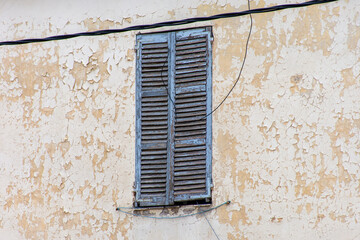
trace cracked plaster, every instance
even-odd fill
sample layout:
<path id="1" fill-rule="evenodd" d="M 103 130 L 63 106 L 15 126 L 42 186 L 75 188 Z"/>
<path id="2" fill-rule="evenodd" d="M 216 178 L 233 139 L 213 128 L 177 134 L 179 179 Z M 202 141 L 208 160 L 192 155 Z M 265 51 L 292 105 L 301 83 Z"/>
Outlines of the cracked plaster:
<path id="1" fill-rule="evenodd" d="M 360 239 L 360 109 L 360 58 L 360 14 L 353 10 L 360 8 L 358 1 L 347 0 L 313 7 L 254 15 L 254 25 L 243 75 L 233 92 L 222 107 L 213 114 L 213 205 L 232 199 L 232 204 L 207 214 L 220 239 Z M 61 41 L 0 48 L 0 189 L 0 235 L 12 239 L 214 239 L 215 237 L 203 217 L 199 216 L 184 219 L 163 221 L 132 217 L 116 212 L 115 206 L 129 206 L 133 203 L 135 121 L 135 63 L 134 42 L 136 32 L 94 37 L 84 37 Z M 190 1 L 155 3 L 141 1 L 123 2 L 105 1 L 100 5 L 92 1 L 83 1 L 58 3 L 38 0 L 25 4 L 19 1 L 3 1 L 0 6 L 0 35 L 6 40 L 129 26 L 139 24 L 243 10 L 247 8 L 247 1 Z M 214 31 L 213 56 L 213 106 L 220 102 L 232 85 L 241 64 L 250 21 L 248 17 L 210 21 Z M 251 1 L 251 8 L 263 7 L 291 1 Z M 166 214 L 169 216 L 197 211 L 195 207 L 188 206 Z M 204 26 L 202 22 L 190 26 Z M 151 214 L 161 214 L 156 209 Z"/>

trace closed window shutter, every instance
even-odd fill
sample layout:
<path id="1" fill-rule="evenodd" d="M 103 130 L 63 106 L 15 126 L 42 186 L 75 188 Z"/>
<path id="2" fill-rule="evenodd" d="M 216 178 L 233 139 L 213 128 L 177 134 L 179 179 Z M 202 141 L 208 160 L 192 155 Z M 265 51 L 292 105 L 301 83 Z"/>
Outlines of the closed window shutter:
<path id="1" fill-rule="evenodd" d="M 176 33 L 175 62 L 175 143 L 174 166 L 174 200 L 175 202 L 210 198 L 211 175 L 211 116 L 207 117 L 207 114 L 211 112 L 211 37 L 210 32 L 205 29 L 195 29 L 192 31 L 181 31 Z"/>
<path id="2" fill-rule="evenodd" d="M 137 87 L 137 148 L 137 189 L 136 200 L 139 206 L 147 206 L 166 205 L 168 196 L 169 174 L 168 149 L 169 150 L 168 138 L 169 124 L 169 105 L 167 89 L 168 87 L 169 60 L 168 47 L 169 41 L 168 34 L 160 34 L 153 36 L 139 36 L 138 42 L 137 67 L 137 74 L 138 78 Z"/>
<path id="3" fill-rule="evenodd" d="M 210 189 L 211 185 L 211 117 L 205 117 L 211 110 L 211 29 L 205 28 L 200 28 L 173 32 L 137 35 L 137 59 L 136 114 L 136 206 L 172 205 L 176 202 L 188 201 L 202 199 L 210 199 L 211 195 Z"/>

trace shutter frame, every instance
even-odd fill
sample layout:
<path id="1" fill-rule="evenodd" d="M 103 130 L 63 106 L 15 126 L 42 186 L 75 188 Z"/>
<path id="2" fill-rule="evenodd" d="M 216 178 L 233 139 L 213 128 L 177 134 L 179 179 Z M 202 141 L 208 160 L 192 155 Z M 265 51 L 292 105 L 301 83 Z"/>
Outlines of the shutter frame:
<path id="1" fill-rule="evenodd" d="M 206 155 L 205 164 L 205 192 L 198 194 L 187 194 L 180 196 L 176 196 L 174 191 L 176 170 L 181 168 L 175 166 L 175 154 L 176 150 L 175 145 L 181 142 L 175 140 L 175 132 L 176 110 L 173 105 L 176 97 L 176 88 L 179 92 L 188 91 L 200 91 L 205 92 L 206 115 L 212 111 L 212 27 L 205 27 L 199 28 L 168 32 L 145 34 L 136 36 L 136 89 L 135 93 L 136 99 L 136 144 L 135 183 L 135 207 L 158 206 L 174 205 L 178 202 L 197 200 L 204 200 L 208 202 L 211 198 L 212 178 L 212 172 L 211 168 L 212 164 L 212 117 L 211 115 L 206 118 L 205 135 L 205 143 L 204 143 Z M 153 44 L 165 41 L 168 43 L 167 60 L 167 87 L 166 91 L 167 97 L 167 115 L 168 119 L 167 132 L 166 187 L 165 197 L 148 199 L 143 197 L 141 190 L 142 177 L 141 162 L 141 158 L 142 146 L 146 146 L 141 142 L 142 136 L 141 125 L 142 117 L 142 96 L 144 92 L 142 88 L 142 44 Z M 183 39 L 189 37 L 206 37 L 206 66 L 205 70 L 206 74 L 206 88 L 203 86 L 196 86 L 180 89 L 176 87 L 176 44 L 179 39 Z M 180 70 L 191 76 L 190 81 L 194 79 L 204 80 L 203 77 L 196 77 L 197 73 L 189 71 L 185 68 Z M 205 64 L 195 62 L 198 59 L 185 59 L 184 62 L 191 61 L 200 68 Z M 202 144 L 201 140 L 195 139 L 186 143 L 194 144 Z M 204 47 L 204 44 L 198 44 L 193 46 L 198 47 Z M 156 143 L 147 143 L 151 146 L 157 146 Z M 159 54 L 160 57 L 164 55 Z M 152 94 L 151 92 L 146 94 Z"/>
<path id="2" fill-rule="evenodd" d="M 174 144 L 175 122 L 175 109 L 173 104 L 175 92 L 175 85 L 173 80 L 175 76 L 174 66 L 175 64 L 175 51 L 174 47 L 175 41 L 175 36 L 174 32 L 169 32 L 169 67 L 170 71 L 169 72 L 168 91 L 169 97 L 168 95 L 169 117 L 169 123 L 168 128 L 169 126 L 168 137 L 168 145 L 169 149 L 168 154 L 168 172 L 167 199 L 166 205 L 174 205 L 174 197 L 173 193 L 174 189 L 173 181 L 174 177 L 174 161 L 173 163 L 174 155 Z"/>

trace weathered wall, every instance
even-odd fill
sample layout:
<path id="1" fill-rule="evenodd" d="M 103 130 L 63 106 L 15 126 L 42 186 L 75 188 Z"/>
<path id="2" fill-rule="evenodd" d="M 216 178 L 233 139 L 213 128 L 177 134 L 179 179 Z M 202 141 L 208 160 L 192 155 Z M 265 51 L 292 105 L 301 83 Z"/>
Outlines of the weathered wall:
<path id="1" fill-rule="evenodd" d="M 233 203 L 206 214 L 221 239 L 360 239 L 360 11 L 360 2 L 355 0 L 341 0 L 335 3 L 273 13 L 253 15 L 254 23 L 245 68 L 238 84 L 223 106 L 213 114 L 213 206 L 230 199 Z M 0 47 L 0 239 L 217 239 L 202 215 L 172 220 L 155 220 L 129 216 L 115 211 L 116 206 L 131 206 L 133 201 L 135 137 L 135 61 L 134 56 L 135 32 L 96 37 L 87 37 L 47 43 Z M 98 3 L 94 1 L 1 1 L 0 6 L 0 40 L 8 40 L 135 25 L 247 9 L 247 1 L 115 1 L 109 0 Z M 249 16 L 189 25 L 194 26 L 212 25 L 214 33 L 213 54 L 213 103 L 215 107 L 223 98 L 237 77 L 244 53 L 250 21 Z M 187 206 L 166 211 L 152 210 L 150 214 L 172 216 L 197 211 L 197 207 Z M 288 0 L 251 1 L 252 8 L 297 2 Z"/>

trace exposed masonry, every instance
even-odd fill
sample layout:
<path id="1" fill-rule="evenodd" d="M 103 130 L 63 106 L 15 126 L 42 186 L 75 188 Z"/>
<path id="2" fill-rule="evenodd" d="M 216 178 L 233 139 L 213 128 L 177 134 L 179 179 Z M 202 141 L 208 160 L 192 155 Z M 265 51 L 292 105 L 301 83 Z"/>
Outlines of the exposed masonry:
<path id="1" fill-rule="evenodd" d="M 353 9 L 360 9 L 360 2 L 346 0 L 326 5 L 259 15 L 254 15 L 254 27 L 250 41 L 247 62 L 238 85 L 226 102 L 213 116 L 213 200 L 215 205 L 231 199 L 231 204 L 206 215 L 221 239 L 360 239 L 360 112 L 360 14 Z M 0 236 L 10 239 L 214 239 L 213 233 L 202 216 L 162 221 L 132 217 L 116 212 L 116 206 L 131 206 L 133 202 L 135 139 L 135 32 L 130 33 L 0 48 L 0 210 Z M 103 6 L 88 5 L 91 12 L 87 13 L 74 3 L 70 11 L 79 14 L 60 17 L 25 16 L 1 19 L 0 35 L 7 39 L 53 35 L 57 33 L 125 26 L 135 23 L 156 22 L 160 19 L 176 19 L 246 9 L 247 1 L 219 1 L 205 4 L 189 1 L 173 4 L 156 3 L 152 4 L 131 3 L 134 8 L 118 10 L 126 16 L 122 20 L 110 0 Z M 249 18 L 243 17 L 209 22 L 214 32 L 213 55 L 213 104 L 220 102 L 230 88 L 238 73 L 248 32 Z M 168 217 L 198 211 L 198 207 L 189 206 L 147 211 L 141 213 Z M 284 3 L 283 1 L 251 1 L 252 8 Z M 16 11 L 8 5 L 2 11 Z M 109 19 L 103 18 L 103 13 L 110 15 Z"/>

